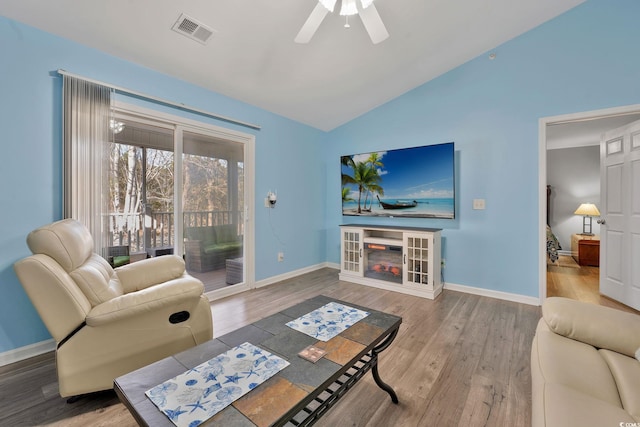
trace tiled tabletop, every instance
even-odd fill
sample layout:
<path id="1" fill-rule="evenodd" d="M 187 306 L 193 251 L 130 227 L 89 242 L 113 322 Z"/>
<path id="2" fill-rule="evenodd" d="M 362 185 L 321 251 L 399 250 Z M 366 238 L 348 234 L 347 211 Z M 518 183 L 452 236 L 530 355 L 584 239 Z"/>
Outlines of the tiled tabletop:
<path id="1" fill-rule="evenodd" d="M 145 396 L 145 391 L 244 342 L 254 344 L 287 360 L 290 365 L 246 395 L 240 398 L 225 409 L 201 425 L 206 426 L 217 425 L 229 427 L 281 425 L 283 416 L 288 416 L 324 390 L 378 343 L 399 327 L 402 318 L 324 296 L 317 296 L 245 327 L 115 379 L 114 386 L 120 398 L 130 410 L 140 425 L 172 427 L 173 423 Z M 325 305 L 330 302 L 337 302 L 355 308 L 367 311 L 371 314 L 327 342 L 323 342 L 288 327 L 286 323 Z M 299 351 L 312 344 L 327 351 L 326 355 L 314 364 L 298 356 Z"/>

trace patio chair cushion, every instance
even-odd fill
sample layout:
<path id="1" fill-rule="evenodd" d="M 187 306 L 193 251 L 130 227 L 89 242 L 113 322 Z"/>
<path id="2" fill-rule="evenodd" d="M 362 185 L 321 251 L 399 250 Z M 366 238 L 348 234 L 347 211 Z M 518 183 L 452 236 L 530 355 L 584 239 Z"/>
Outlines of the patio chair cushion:
<path id="1" fill-rule="evenodd" d="M 130 256 L 116 256 L 114 257 L 113 258 L 113 267 L 116 268 L 130 263 Z"/>

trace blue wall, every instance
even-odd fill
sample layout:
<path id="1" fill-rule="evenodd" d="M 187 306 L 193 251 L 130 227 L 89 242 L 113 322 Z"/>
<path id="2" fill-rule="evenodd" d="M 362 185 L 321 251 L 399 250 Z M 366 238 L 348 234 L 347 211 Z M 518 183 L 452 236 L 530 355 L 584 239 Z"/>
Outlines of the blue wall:
<path id="1" fill-rule="evenodd" d="M 446 282 L 529 296 L 538 296 L 538 121 L 542 117 L 640 103 L 640 36 L 636 23 L 640 8 L 637 0 L 591 0 L 559 17 L 495 49 L 497 58 L 491 62 L 485 54 L 327 134 L 184 82 L 0 17 L 0 127 L 3 131 L 0 201 L 0 353 L 50 338 L 16 278 L 12 266 L 15 261 L 29 254 L 24 238 L 31 229 L 61 217 L 61 177 L 60 78 L 54 70 L 60 69 L 264 126 L 260 131 L 230 127 L 256 136 L 256 276 L 258 280 L 324 262 L 339 262 L 339 224 L 353 220 L 340 214 L 339 155 L 456 141 L 456 220 L 388 220 L 384 223 L 443 227 L 443 256 L 447 259 Z M 260 206 L 269 189 L 278 191 L 278 207 L 271 211 Z M 470 209 L 473 198 L 485 198 L 488 206 L 483 212 Z M 285 251 L 285 263 L 276 263 L 276 252 Z"/>
<path id="2" fill-rule="evenodd" d="M 25 242 L 28 232 L 39 226 L 61 218 L 61 78 L 55 70 L 62 69 L 94 79 L 263 126 L 257 131 L 178 112 L 173 113 L 256 135 L 256 210 L 254 214 L 256 223 L 256 280 L 264 279 L 326 261 L 326 249 L 324 245 L 324 196 L 326 192 L 324 170 L 321 164 L 311 161 L 322 156 L 322 142 L 326 133 L 159 73 L 113 57 L 7 19 L 0 16 L 0 124 L 3 134 L 0 198 L 2 205 L 0 212 L 0 353 L 49 339 L 49 335 L 23 290 L 13 270 L 13 263 L 30 254 Z M 269 189 L 278 191 L 279 201 L 276 209 L 265 209 L 263 201 Z M 285 251 L 285 262 L 277 262 L 277 251 Z"/>
<path id="3" fill-rule="evenodd" d="M 539 278 L 538 227 L 539 213 L 538 128 L 539 118 L 640 103 L 640 33 L 636 22 L 640 12 L 640 2 L 633 0 L 596 0 L 589 1 L 545 24 L 492 50 L 497 55 L 494 61 L 485 54 L 331 132 L 327 152 L 327 186 L 329 193 L 326 215 L 328 261 L 339 262 L 339 239 L 338 224 L 353 222 L 353 217 L 340 216 L 339 155 L 453 141 L 456 145 L 456 185 L 457 207 L 456 220 L 405 219 L 379 219 L 372 222 L 443 228 L 443 256 L 446 260 L 445 282 L 534 297 L 539 295 Z M 472 199 L 486 198 L 486 210 L 472 210 Z"/>

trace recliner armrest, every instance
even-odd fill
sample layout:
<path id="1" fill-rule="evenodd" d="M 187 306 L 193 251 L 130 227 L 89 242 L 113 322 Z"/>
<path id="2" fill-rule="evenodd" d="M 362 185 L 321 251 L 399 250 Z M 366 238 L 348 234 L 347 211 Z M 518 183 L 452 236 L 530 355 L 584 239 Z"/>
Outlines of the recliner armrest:
<path id="1" fill-rule="evenodd" d="M 551 297 L 544 301 L 542 308 L 543 317 L 550 330 L 557 334 L 600 348 L 608 349 L 632 357 L 640 346 L 640 316 L 611 308 L 560 297 Z"/>
<path id="2" fill-rule="evenodd" d="M 183 259 L 176 255 L 166 255 L 143 260 L 120 267 L 114 270 L 118 277 L 125 293 L 141 290 L 153 285 L 182 277 L 185 271 L 185 264 Z"/>
<path id="3" fill-rule="evenodd" d="M 169 306 L 178 306 L 182 303 L 193 302 L 194 307 L 202 295 L 204 288 L 202 282 L 190 276 L 186 276 L 138 291 L 126 294 L 96 306 L 90 311 L 86 318 L 86 324 L 90 326 L 98 326 L 125 319 L 134 317 L 139 314 L 160 309 Z"/>

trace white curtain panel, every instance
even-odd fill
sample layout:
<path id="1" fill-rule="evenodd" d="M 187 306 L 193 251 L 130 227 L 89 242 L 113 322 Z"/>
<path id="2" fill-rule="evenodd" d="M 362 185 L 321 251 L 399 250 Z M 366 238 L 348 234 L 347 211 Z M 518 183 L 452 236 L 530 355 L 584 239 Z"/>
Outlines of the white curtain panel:
<path id="1" fill-rule="evenodd" d="M 106 221 L 108 209 L 108 151 L 110 139 L 113 138 L 109 125 L 111 114 L 111 92 L 110 88 L 65 75 L 63 79 L 63 203 L 63 217 L 76 219 L 88 227 L 94 240 L 96 252 L 106 257 L 107 245 L 107 232 Z"/>

